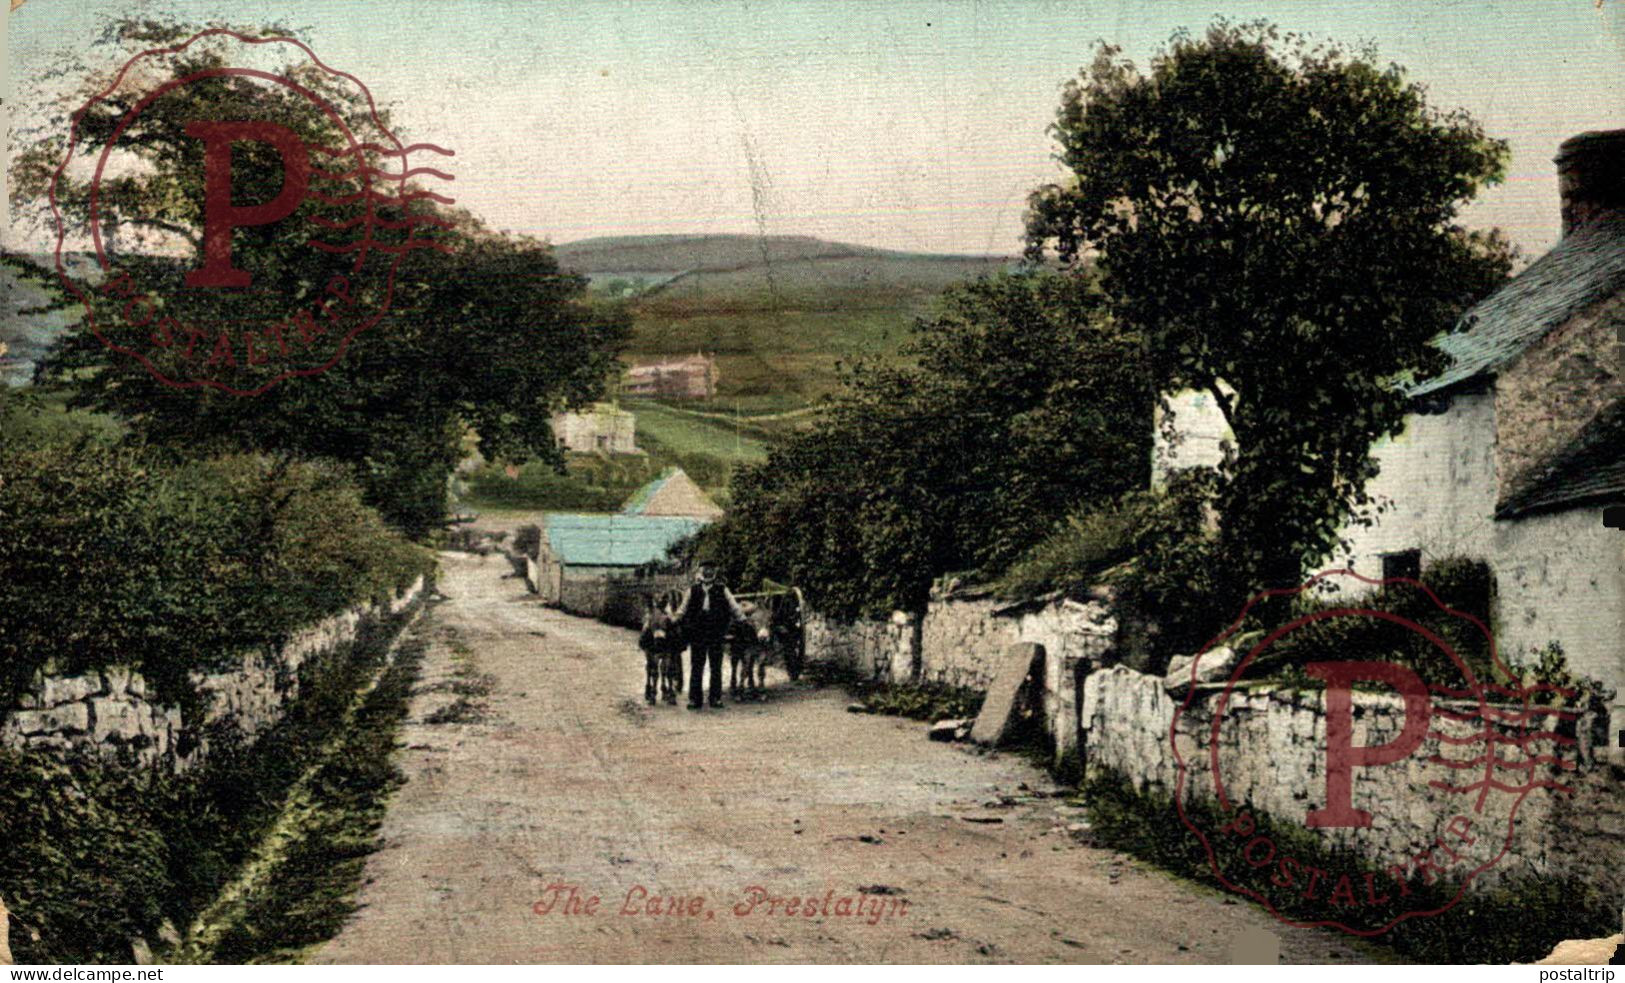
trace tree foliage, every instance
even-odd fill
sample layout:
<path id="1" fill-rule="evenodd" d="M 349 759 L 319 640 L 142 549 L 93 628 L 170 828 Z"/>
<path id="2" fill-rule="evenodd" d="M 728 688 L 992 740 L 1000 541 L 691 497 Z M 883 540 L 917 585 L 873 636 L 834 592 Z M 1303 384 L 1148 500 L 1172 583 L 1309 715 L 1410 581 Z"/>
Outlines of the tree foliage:
<path id="1" fill-rule="evenodd" d="M 1088 282 L 1049 274 L 1005 275 L 968 283 L 947 292 L 935 317 L 920 321 L 905 352 L 913 362 L 902 368 L 859 366 L 815 429 L 795 435 L 770 453 L 768 461 L 735 474 L 729 517 L 707 530 L 700 551 L 721 561 L 735 582 L 781 581 L 800 585 L 820 610 L 840 614 L 924 608 L 933 579 L 953 571 L 1002 569 L 1081 501 L 1108 498 L 1144 483 L 1148 467 L 1150 393 L 1139 367 L 1139 339 L 1120 332 L 1102 309 L 1100 296 Z"/>
<path id="2" fill-rule="evenodd" d="M 585 304 L 585 279 L 562 272 L 545 243 L 498 234 L 409 181 L 395 201 L 378 202 L 369 234 L 434 242 L 401 255 L 392 282 L 358 281 L 346 303 L 358 311 L 377 310 L 392 285 L 388 315 L 358 335 L 334 367 L 319 375 L 289 378 L 256 396 L 167 385 L 133 358 L 110 350 L 83 324 L 44 363 L 43 379 L 72 386 L 76 405 L 115 412 L 145 439 L 194 453 L 238 449 L 334 457 L 352 465 L 370 500 L 395 524 L 421 535 L 443 519 L 446 479 L 459 455 L 458 439 L 469 426 L 478 431 L 487 458 L 558 460 L 548 417 L 561 406 L 582 404 L 600 395 L 630 330 L 624 313 Z M 335 111 L 331 116 L 288 88 L 233 74 L 194 81 L 149 104 L 117 138 L 119 166 L 103 183 L 97 224 L 116 271 L 148 286 L 162 316 L 168 298 L 182 298 L 199 323 L 270 325 L 289 320 L 291 307 L 320 297 L 333 264 L 283 221 L 235 229 L 233 257 L 255 277 L 252 290 L 188 290 L 185 277 L 202 259 L 204 142 L 186 134 L 188 120 L 267 119 L 296 132 L 308 146 L 342 144 L 340 124 L 362 133 L 373 115 L 363 95 L 293 58 L 277 71 L 317 94 Z M 211 375 L 239 389 L 250 388 L 286 357 L 289 366 L 319 364 L 337 340 L 284 332 L 286 353 L 267 341 L 272 369 L 252 367 L 233 337 L 222 352 L 212 329 L 199 336 L 130 322 L 126 299 L 106 280 L 80 284 L 95 309 L 95 320 L 109 340 L 146 352 L 168 378 L 186 380 L 207 360 Z M 58 96 L 65 107 L 103 86 L 131 53 L 189 37 L 197 26 L 128 20 L 116 23 L 103 39 L 110 53 L 86 88 Z M 264 202 L 277 196 L 285 179 L 281 160 L 269 144 L 243 140 L 232 145 L 233 200 Z M 43 135 L 19 154 L 12 170 L 18 200 L 38 204 L 64 148 L 61 136 Z M 94 155 L 107 146 L 135 98 L 120 88 L 80 117 L 78 155 Z M 231 64 L 225 52 L 206 40 L 168 58 L 136 93 Z M 326 200 L 307 198 L 300 216 L 338 226 L 353 221 L 355 204 L 339 204 L 369 189 L 362 174 L 324 188 Z M 72 228 L 90 229 L 90 195 L 86 176 L 69 167 L 57 185 L 58 201 Z"/>
<path id="3" fill-rule="evenodd" d="M 1370 505 L 1363 488 L 1374 472 L 1371 444 L 1401 428 L 1408 403 L 1396 382 L 1437 372 L 1443 357 L 1428 343 L 1508 274 L 1511 252 L 1499 234 L 1468 233 L 1457 223 L 1460 210 L 1479 190 L 1502 179 L 1509 151 L 1463 112 L 1439 112 L 1398 67 L 1380 67 L 1373 53 L 1313 44 L 1265 24 L 1234 25 L 1220 20 L 1199 38 L 1180 34 L 1141 72 L 1115 48 L 1102 44 L 1092 65 L 1066 87 L 1053 131 L 1069 180 L 1036 190 L 1027 215 L 1029 251 L 1096 266 L 1112 313 L 1144 338 L 1151 373 L 1163 393 L 1195 388 L 1213 395 L 1236 441 L 1217 496 L 1223 556 L 1239 586 L 1296 583 L 1303 566 L 1324 556 L 1350 512 Z"/>

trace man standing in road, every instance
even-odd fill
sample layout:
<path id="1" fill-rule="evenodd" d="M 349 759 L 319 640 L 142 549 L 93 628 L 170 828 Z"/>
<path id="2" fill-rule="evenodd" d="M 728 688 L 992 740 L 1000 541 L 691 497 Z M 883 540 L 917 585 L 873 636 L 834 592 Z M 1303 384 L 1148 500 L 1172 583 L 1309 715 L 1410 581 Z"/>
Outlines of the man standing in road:
<path id="1" fill-rule="evenodd" d="M 704 702 L 704 668 L 708 660 L 710 665 L 710 707 L 721 708 L 722 668 L 723 649 L 726 633 L 734 620 L 745 620 L 745 613 L 727 587 L 717 578 L 715 565 L 703 562 L 699 567 L 698 578 L 685 596 L 675 616 L 691 645 L 690 666 L 689 710 L 701 709 Z"/>

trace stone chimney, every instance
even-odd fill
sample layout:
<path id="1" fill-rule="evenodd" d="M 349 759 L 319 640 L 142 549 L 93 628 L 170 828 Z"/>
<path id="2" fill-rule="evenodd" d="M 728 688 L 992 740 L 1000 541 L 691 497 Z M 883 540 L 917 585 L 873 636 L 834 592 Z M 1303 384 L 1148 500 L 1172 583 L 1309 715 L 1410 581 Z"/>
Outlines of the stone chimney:
<path id="1" fill-rule="evenodd" d="M 1575 229 L 1589 224 L 1605 213 L 1625 210 L 1625 130 L 1586 131 L 1561 143 L 1556 159 L 1560 185 L 1562 230 L 1565 236 Z"/>

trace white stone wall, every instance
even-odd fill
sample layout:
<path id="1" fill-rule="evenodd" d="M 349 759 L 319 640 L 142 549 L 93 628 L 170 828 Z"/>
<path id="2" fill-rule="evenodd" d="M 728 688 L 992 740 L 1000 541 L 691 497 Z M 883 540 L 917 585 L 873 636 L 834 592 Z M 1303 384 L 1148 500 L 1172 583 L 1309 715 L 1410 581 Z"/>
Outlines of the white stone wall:
<path id="1" fill-rule="evenodd" d="M 1038 640 L 1022 638 L 1020 619 L 995 615 L 1003 605 L 990 597 L 969 597 L 934 599 L 928 607 L 921 626 L 921 681 L 985 690 L 990 683 L 1003 653 L 1018 642 Z"/>
<path id="2" fill-rule="evenodd" d="M 1189 390 L 1167 397 L 1167 411 L 1159 404 L 1154 415 L 1155 429 L 1152 451 L 1152 487 L 1163 487 L 1170 472 L 1191 467 L 1215 467 L 1222 461 L 1222 442 L 1232 439 L 1229 426 L 1211 393 Z"/>
<path id="3" fill-rule="evenodd" d="M 1353 806 L 1373 814 L 1367 829 L 1339 828 L 1315 831 L 1327 843 L 1345 847 L 1380 865 L 1414 854 L 1442 835 L 1456 815 L 1464 815 L 1499 848 L 1512 829 L 1509 852 L 1480 878 L 1484 885 L 1506 876 L 1578 876 L 1607 881 L 1612 891 L 1625 891 L 1625 797 L 1618 794 L 1616 777 L 1594 745 L 1596 719 L 1588 717 L 1563 728 L 1582 741 L 1562 754 L 1579 766 L 1559 777 L 1575 794 L 1535 790 L 1517 806 L 1515 825 L 1508 822 L 1516 797 L 1491 791 L 1481 811 L 1466 797 L 1429 785 L 1433 779 L 1460 784 L 1462 773 L 1427 762 L 1436 753 L 1459 761 L 1462 752 L 1430 736 L 1412 756 L 1391 765 L 1354 769 Z M 1188 709 L 1165 692 L 1163 680 L 1118 665 L 1088 676 L 1082 698 L 1083 753 L 1086 770 L 1111 769 L 1144 790 L 1174 794 L 1179 768 L 1171 747 L 1170 730 L 1177 716 L 1187 801 L 1215 799 L 1209 755 L 1212 717 L 1223 685 L 1200 686 Z M 1261 689 L 1231 694 L 1220 731 L 1220 770 L 1229 798 L 1297 828 L 1306 828 L 1307 811 L 1326 804 L 1324 693 Z M 1398 696 L 1355 691 L 1353 744 L 1369 747 L 1392 740 L 1400 731 L 1404 711 Z M 1429 730 L 1465 734 L 1464 726 L 1433 715 Z"/>
<path id="4" fill-rule="evenodd" d="M 1043 712 L 1047 731 L 1054 740 L 1056 762 L 1064 760 L 1076 750 L 1078 741 L 1078 682 L 1082 668 L 1104 659 L 1115 645 L 1117 624 L 1103 605 L 1052 598 L 1012 607 L 986 596 L 937 598 L 930 603 L 923 620 L 898 611 L 888 620 L 835 621 L 811 612 L 806 620 L 806 649 L 808 662 L 828 662 L 852 668 L 861 678 L 906 683 L 933 683 L 986 690 L 1004 653 L 1015 644 L 1029 641 L 1044 646 Z"/>
<path id="5" fill-rule="evenodd" d="M 0 722 L 0 744 L 23 751 L 66 751 L 73 749 L 109 755 L 127 751 L 143 764 L 174 763 L 178 768 L 195 764 L 207 751 L 203 745 L 183 760 L 178 757 L 184 725 L 178 708 L 159 704 L 154 690 L 140 674 L 117 667 L 73 677 L 45 677 Z M 298 632 L 275 653 L 246 653 L 234 668 L 216 673 L 195 673 L 191 680 L 204 702 L 201 730 L 222 720 L 232 720 L 250 739 L 279 720 L 286 705 L 298 695 L 298 671 L 305 663 L 354 640 L 364 618 L 400 614 L 420 597 L 425 583 L 422 576 L 396 598 L 382 607 L 356 607 Z"/>
<path id="6" fill-rule="evenodd" d="M 917 656 L 917 634 L 914 617 L 898 611 L 889 619 L 860 619 L 845 622 L 808 611 L 804 619 L 805 656 L 809 663 L 826 663 L 842 667 L 866 680 L 910 682 Z"/>

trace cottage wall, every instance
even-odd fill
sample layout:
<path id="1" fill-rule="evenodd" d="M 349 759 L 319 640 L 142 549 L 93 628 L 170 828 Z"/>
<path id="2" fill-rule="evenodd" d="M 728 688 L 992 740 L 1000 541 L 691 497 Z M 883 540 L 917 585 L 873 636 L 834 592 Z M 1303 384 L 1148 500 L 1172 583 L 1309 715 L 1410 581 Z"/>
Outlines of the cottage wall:
<path id="1" fill-rule="evenodd" d="M 1421 548 L 1424 564 L 1448 556 L 1474 556 L 1494 561 L 1493 518 L 1497 485 L 1494 449 L 1497 435 L 1494 397 L 1487 391 L 1459 393 L 1442 413 L 1410 415 L 1401 434 L 1379 442 L 1372 451 L 1381 471 L 1366 489 L 1377 501 L 1376 524 L 1368 528 L 1354 526 L 1343 533 L 1353 543 L 1348 558 L 1354 571 L 1373 578 L 1381 577 L 1381 554 Z"/>
<path id="2" fill-rule="evenodd" d="M 1189 467 L 1215 467 L 1222 459 L 1222 442 L 1231 438 L 1228 423 L 1210 393 L 1189 390 L 1167 397 L 1167 410 L 1159 405 L 1154 413 L 1155 433 L 1153 444 L 1152 481 L 1154 487 L 1162 487 L 1171 472 Z"/>
<path id="3" fill-rule="evenodd" d="M 600 404 L 584 412 L 555 414 L 551 419 L 552 428 L 556 439 L 569 451 L 586 453 L 599 452 L 626 454 L 638 453 L 635 441 L 635 416 L 630 412 L 618 409 L 608 404 Z"/>
<path id="4" fill-rule="evenodd" d="M 1570 668 L 1619 691 L 1625 681 L 1625 536 L 1602 526 L 1598 509 L 1583 508 L 1506 520 L 1494 519 L 1503 463 L 1550 451 L 1540 428 L 1509 434 L 1501 413 L 1509 413 L 1527 423 L 1540 404 L 1539 377 L 1595 382 L 1586 349 L 1603 341 L 1598 333 L 1621 310 L 1606 304 L 1549 347 L 1537 346 L 1504 383 L 1453 393 L 1440 411 L 1411 414 L 1401 434 L 1379 442 L 1372 451 L 1381 471 L 1367 488 L 1378 506 L 1372 526 L 1351 525 L 1342 532 L 1350 547 L 1337 553 L 1327 566 L 1347 566 L 1366 577 L 1381 578 L 1383 554 L 1419 549 L 1423 568 L 1444 557 L 1463 556 L 1488 560 L 1498 581 L 1497 642 L 1503 657 L 1512 664 L 1525 660 L 1555 640 L 1563 644 Z M 1176 420 L 1199 428 L 1213 424 L 1216 407 L 1203 412 L 1176 399 Z M 1158 437 L 1159 462 L 1192 460 Z M 1577 413 L 1595 411 L 1591 399 L 1576 395 L 1567 403 Z"/>
<path id="5" fill-rule="evenodd" d="M 1571 670 L 1597 680 L 1616 691 L 1625 691 L 1625 533 L 1603 526 L 1599 508 L 1581 508 L 1495 523 L 1493 553 L 1499 593 L 1496 631 L 1499 648 L 1513 658 L 1543 649 L 1552 640 L 1561 641 Z"/>
<path id="6" fill-rule="evenodd" d="M 1602 526 L 1598 510 L 1583 508 L 1495 521 L 1498 449 L 1507 436 L 1497 428 L 1497 396 L 1486 390 L 1455 395 L 1444 413 L 1411 415 L 1403 434 L 1379 444 L 1374 452 L 1382 470 L 1367 490 L 1389 506 L 1370 528 L 1355 527 L 1344 531 L 1353 546 L 1348 565 L 1363 576 L 1381 577 L 1383 553 L 1420 548 L 1423 566 L 1451 555 L 1487 559 L 1495 574 L 1498 588 L 1496 640 L 1503 658 L 1513 664 L 1526 660 L 1554 640 L 1562 642 L 1571 669 L 1619 690 L 1625 674 L 1625 536 Z"/>
<path id="7" fill-rule="evenodd" d="M 1620 352 L 1618 332 L 1625 321 L 1625 293 L 1591 307 L 1530 348 L 1500 372 L 1496 384 L 1496 411 L 1500 434 L 1497 450 L 1501 500 L 1525 485 L 1533 476 L 1530 469 L 1564 447 L 1601 409 L 1625 396 L 1625 386 L 1620 377 Z"/>

